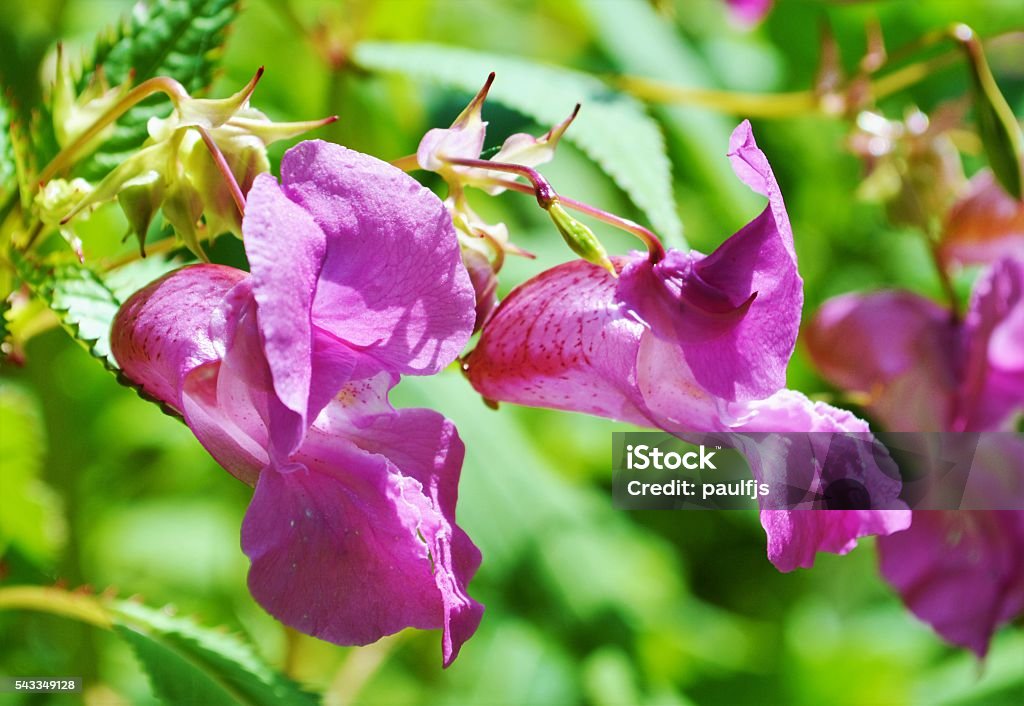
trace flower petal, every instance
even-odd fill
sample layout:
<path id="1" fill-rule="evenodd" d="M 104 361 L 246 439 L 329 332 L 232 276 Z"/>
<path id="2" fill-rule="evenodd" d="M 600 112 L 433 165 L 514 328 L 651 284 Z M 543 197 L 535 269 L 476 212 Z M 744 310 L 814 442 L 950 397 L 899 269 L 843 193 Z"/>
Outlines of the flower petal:
<path id="1" fill-rule="evenodd" d="M 1024 257 L 1024 203 L 1011 197 L 994 178 L 991 170 L 985 169 L 972 178 L 968 193 L 949 210 L 944 227 L 940 252 L 945 261 L 963 264 L 988 264 L 1003 256 Z"/>
<path id="2" fill-rule="evenodd" d="M 643 325 L 614 301 L 616 281 L 605 269 L 578 259 L 555 267 L 518 286 L 503 300 L 486 325 L 476 348 L 467 358 L 467 376 L 474 387 L 484 398 L 534 406 L 588 413 L 641 424 L 651 424 L 635 404 L 640 399 L 635 391 L 635 362 Z M 621 268 L 625 261 L 619 258 L 616 265 Z"/>
<path id="3" fill-rule="evenodd" d="M 113 354 L 127 377 L 141 386 L 144 392 L 179 412 L 183 411 L 181 401 L 182 380 L 187 373 L 202 364 L 219 359 L 223 352 L 222 342 L 215 339 L 210 330 L 211 320 L 227 294 L 246 275 L 242 271 L 220 265 L 195 265 L 182 268 L 164 276 L 132 295 L 119 310 L 112 325 L 111 346 Z"/>
<path id="4" fill-rule="evenodd" d="M 305 419 L 309 405 L 313 342 L 311 309 L 326 248 L 326 237 L 307 212 L 287 198 L 271 175 L 264 174 L 257 177 L 247 197 L 245 216 L 242 225 L 246 252 L 252 275 L 252 289 L 258 308 L 258 324 L 266 359 L 269 365 L 276 393 L 283 405 Z M 312 419 L 319 410 L 310 410 Z"/>
<path id="5" fill-rule="evenodd" d="M 910 524 L 910 511 L 897 499 L 902 485 L 879 468 L 863 479 L 873 507 L 892 507 L 901 509 L 814 510 L 762 510 L 760 517 L 768 538 L 767 557 L 782 572 L 812 567 L 818 551 L 846 554 L 856 546 L 858 538 L 871 535 L 885 535 L 905 529 Z M 858 436 L 868 431 L 867 424 L 850 413 L 819 402 L 812 402 L 796 391 L 784 390 L 770 398 L 747 406 L 731 428 L 738 432 L 771 432 L 790 431 L 813 432 L 851 432 Z M 794 467 L 808 465 L 810 458 L 820 457 L 821 453 L 815 448 L 797 449 L 798 458 L 792 463 Z M 759 456 L 747 453 L 752 462 Z M 737 413 L 741 411 L 738 405 L 732 410 Z M 755 468 L 755 476 L 762 472 Z"/>
<path id="6" fill-rule="evenodd" d="M 763 399 L 785 386 L 785 370 L 794 349 L 803 301 L 802 281 L 797 270 L 792 231 L 781 193 L 768 161 L 754 141 L 748 121 L 737 127 L 730 141 L 730 158 L 737 176 L 752 189 L 768 197 L 769 205 L 760 215 L 727 240 L 709 256 L 671 251 L 658 263 L 638 258 L 623 270 L 618 295 L 648 323 L 655 335 L 675 343 L 696 381 L 715 396 L 732 401 Z"/>
<path id="7" fill-rule="evenodd" d="M 947 641 L 972 649 L 980 658 L 986 654 L 993 633 L 1001 625 L 1024 611 L 1024 511 L 916 511 L 910 529 L 879 539 L 880 572 L 900 594 L 907 606 L 916 616 L 930 625 Z"/>
<path id="8" fill-rule="evenodd" d="M 313 308 L 313 323 L 355 347 L 387 369 L 404 374 L 431 374 L 449 364 L 460 352 L 472 332 L 474 316 L 474 293 L 459 254 L 458 240 L 448 212 L 437 197 L 399 169 L 374 158 L 320 140 L 302 143 L 286 153 L 281 168 L 284 194 L 310 214 L 326 236 L 326 258 L 319 277 Z"/>
<path id="9" fill-rule="evenodd" d="M 726 0 L 734 17 L 743 24 L 751 25 L 759 23 L 768 13 L 771 10 L 774 0 Z"/>
<path id="10" fill-rule="evenodd" d="M 869 409 L 891 431 L 946 430 L 954 413 L 952 401 L 956 386 L 959 338 L 948 311 L 928 300 L 910 293 L 895 291 L 844 295 L 828 300 L 813 319 L 804 338 L 812 358 L 827 380 L 842 388 L 869 394 Z"/>
<path id="11" fill-rule="evenodd" d="M 391 411 L 362 417 L 340 402 L 330 403 L 289 467 L 265 469 L 261 475 L 242 529 L 242 547 L 252 561 L 248 584 L 253 595 L 273 616 L 301 631 L 338 644 L 365 644 L 406 627 L 445 628 L 444 662 L 449 665 L 479 622 L 483 607 L 467 596 L 465 588 L 480 562 L 480 554 L 454 521 L 454 508 L 463 448 L 450 422 L 428 410 Z M 364 395 L 366 381 L 355 383 L 340 396 Z"/>
<path id="12" fill-rule="evenodd" d="M 970 306 L 964 322 L 964 337 L 967 349 L 958 402 L 958 413 L 952 427 L 954 431 L 974 431 L 999 429 L 1012 420 L 1013 416 L 1024 411 L 1024 260 L 1004 258 L 995 263 L 975 285 Z"/>
<path id="13" fill-rule="evenodd" d="M 418 500 L 422 520 L 417 530 L 427 544 L 434 567 L 434 578 L 444 606 L 444 631 L 443 653 L 445 667 L 455 660 L 461 645 L 476 631 L 484 607 L 468 596 L 466 588 L 481 563 L 481 554 L 465 532 L 456 524 L 455 517 L 460 471 L 464 453 L 464 447 L 453 424 L 437 412 L 426 409 L 394 409 L 357 418 L 354 425 L 348 409 L 345 416 L 330 413 L 343 411 L 341 405 L 328 407 L 328 413 L 318 421 L 315 433 L 342 434 L 365 452 L 385 456 L 404 475 L 416 479 L 422 488 L 422 495 Z"/>

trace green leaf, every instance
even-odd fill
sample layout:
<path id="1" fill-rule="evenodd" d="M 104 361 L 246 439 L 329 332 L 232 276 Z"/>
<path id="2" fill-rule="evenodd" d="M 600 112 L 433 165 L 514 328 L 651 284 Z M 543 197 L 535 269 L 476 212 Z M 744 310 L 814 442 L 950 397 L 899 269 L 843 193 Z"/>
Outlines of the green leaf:
<path id="1" fill-rule="evenodd" d="M 565 136 L 598 164 L 646 215 L 659 234 L 678 243 L 682 238 L 682 226 L 675 208 L 672 186 L 671 167 L 659 127 L 636 99 L 613 90 L 597 79 L 584 73 L 521 59 L 432 44 L 381 42 L 366 42 L 357 45 L 353 56 L 356 64 L 367 70 L 398 73 L 420 80 L 430 80 L 473 93 L 477 91 L 491 70 L 498 76 L 489 94 L 490 98 L 530 117 L 543 126 L 555 125 L 565 119 L 577 102 L 582 104 L 582 111 Z"/>
<path id="2" fill-rule="evenodd" d="M 27 610 L 40 611 L 81 621 L 101 628 L 112 629 L 130 644 L 150 679 L 157 696 L 167 704 L 201 704 L 205 706 L 315 706 L 320 700 L 265 663 L 242 638 L 223 631 L 200 626 L 194 620 L 175 616 L 165 610 L 156 610 L 137 602 L 117 600 L 105 595 L 98 596 L 59 588 L 27 585 L 0 587 L 0 610 Z"/>
<path id="3" fill-rule="evenodd" d="M 24 390 L 6 381 L 0 381 L 0 428 L 4 429 L 0 437 L 0 477 L 4 489 L 0 493 L 0 557 L 12 543 L 28 558 L 44 564 L 50 564 L 65 541 L 66 526 L 57 495 L 41 479 L 42 461 L 46 445 L 42 415 L 37 401 Z"/>
<path id="4" fill-rule="evenodd" d="M 172 616 L 142 605 L 128 602 L 117 602 L 111 607 L 115 620 L 114 630 L 129 643 L 149 676 L 156 695 L 167 704 L 202 704 L 206 706 L 232 706 L 243 705 L 264 706 L 317 704 L 317 698 L 299 687 L 296 683 L 276 672 L 259 659 L 249 645 L 233 635 L 204 628 L 187 619 Z"/>
<path id="5" fill-rule="evenodd" d="M 599 0 L 583 0 L 581 6 L 593 28 L 595 38 L 621 72 L 695 88 L 721 87 L 712 81 L 715 73 L 702 56 L 676 30 L 672 22 L 659 15 L 653 4 L 648 2 L 612 3 Z M 652 110 L 677 149 L 676 163 L 689 192 L 700 194 L 702 211 L 711 206 L 719 221 L 740 226 L 763 207 L 763 200 L 736 178 L 726 156 L 731 131 L 739 121 L 703 109 L 680 106 L 660 106 Z M 687 226 L 694 232 L 701 230 L 688 221 Z"/>
<path id="6" fill-rule="evenodd" d="M 101 35 L 97 41 L 93 56 L 78 82 L 78 90 L 84 89 L 91 71 L 101 66 L 111 86 L 132 78 L 135 84 L 159 75 L 178 79 L 191 94 L 203 90 L 210 85 L 221 55 L 228 27 L 239 11 L 237 0 L 154 0 L 136 5 L 131 15 L 118 27 Z M 140 147 L 147 137 L 146 124 L 149 118 L 169 114 L 169 101 L 165 98 L 155 97 L 135 107 L 119 120 L 112 135 L 81 168 L 82 175 L 93 180 L 102 177 Z"/>
<path id="7" fill-rule="evenodd" d="M 117 372 L 118 366 L 110 351 L 110 331 L 114 317 L 125 299 L 140 288 L 180 264 L 167 258 L 151 257 L 117 269 L 103 276 L 81 264 L 36 265 L 24 258 L 14 257 L 19 276 L 29 285 L 35 295 L 42 299 L 58 316 L 65 329 L 92 355 L 102 361 L 109 370 Z"/>
<path id="8" fill-rule="evenodd" d="M 13 111 L 4 94 L 0 91 L 0 204 L 6 204 L 8 198 L 13 194 L 17 187 L 15 155 L 11 137 L 11 126 L 13 119 Z"/>

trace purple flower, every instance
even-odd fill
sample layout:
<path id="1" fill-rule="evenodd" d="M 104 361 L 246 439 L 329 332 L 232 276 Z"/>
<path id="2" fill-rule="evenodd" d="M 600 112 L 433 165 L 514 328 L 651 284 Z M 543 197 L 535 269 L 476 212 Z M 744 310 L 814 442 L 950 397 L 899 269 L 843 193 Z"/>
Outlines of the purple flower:
<path id="1" fill-rule="evenodd" d="M 300 631 L 339 644 L 365 644 L 408 626 L 444 629 L 444 664 L 449 665 L 481 619 L 482 606 L 467 596 L 466 586 L 480 563 L 480 553 L 454 521 L 463 446 L 452 423 L 429 409 L 392 409 L 386 396 L 401 374 L 433 374 L 451 362 L 464 346 L 473 328 L 474 298 L 448 212 L 437 198 L 399 170 L 373 158 L 325 142 L 306 142 L 289 151 L 282 161 L 282 185 L 269 175 L 258 176 L 248 197 L 242 232 L 252 274 L 217 265 L 189 266 L 164 277 L 134 295 L 119 312 L 112 333 L 113 350 L 126 375 L 150 395 L 179 412 L 216 461 L 256 490 L 242 527 L 242 548 L 252 561 L 248 583 L 253 596 L 270 614 Z"/>
<path id="2" fill-rule="evenodd" d="M 813 358 L 826 377 L 838 386 L 866 395 L 866 408 L 891 431 L 991 431 L 1012 429 L 1014 420 L 1024 409 L 1024 260 L 1007 258 L 997 261 L 976 285 L 966 317 L 958 323 L 949 311 L 908 291 L 845 295 L 826 302 L 812 323 L 807 340 Z M 911 611 L 946 639 L 984 656 L 995 629 L 1024 611 L 1024 511 L 914 511 L 910 529 L 879 539 L 882 575 L 896 588 Z M 1024 439 L 1013 435 L 982 436 L 967 490 L 1024 500 Z"/>
<path id="3" fill-rule="evenodd" d="M 467 374 L 474 387 L 487 399 L 594 414 L 680 434 L 732 431 L 867 431 L 867 425 L 853 416 L 785 389 L 785 370 L 795 344 L 802 305 L 802 282 L 797 271 L 792 232 L 777 182 L 763 153 L 757 147 L 747 121 L 732 134 L 729 155 L 738 178 L 770 201 L 763 212 L 709 255 L 670 251 L 658 262 L 639 252 L 614 259 L 618 279 L 596 265 L 577 260 L 550 269 L 513 290 L 485 325 L 479 344 L 467 359 Z M 761 518 L 769 537 L 769 558 L 782 570 L 811 565 L 816 550 L 847 552 L 860 536 L 903 529 L 910 518 L 905 511 L 894 511 L 880 517 L 855 511 L 817 512 L 764 510 Z"/>
<path id="4" fill-rule="evenodd" d="M 952 313 L 927 299 L 908 292 L 893 291 L 844 295 L 825 302 L 811 324 L 806 339 L 811 356 L 826 378 L 842 388 L 867 395 L 867 408 L 891 431 L 985 431 L 1009 428 L 1015 415 L 1024 410 L 1024 259 L 1008 257 L 997 261 L 976 285 L 964 322 L 955 322 Z"/>
<path id="5" fill-rule="evenodd" d="M 744 24 L 751 25 L 759 23 L 768 13 L 771 10 L 774 0 L 726 0 L 732 14 L 737 20 Z"/>

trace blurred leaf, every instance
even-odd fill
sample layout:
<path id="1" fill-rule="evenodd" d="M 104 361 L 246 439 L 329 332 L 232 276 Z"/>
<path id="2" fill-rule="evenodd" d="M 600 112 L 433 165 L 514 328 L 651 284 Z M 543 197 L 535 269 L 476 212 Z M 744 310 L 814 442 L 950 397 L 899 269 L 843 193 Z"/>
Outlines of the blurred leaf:
<path id="1" fill-rule="evenodd" d="M 63 327 L 92 355 L 101 360 L 108 369 L 116 372 L 119 368 L 110 350 L 110 329 L 114 318 L 123 301 L 132 293 L 178 265 L 175 261 L 165 258 L 153 257 L 135 262 L 108 273 L 105 278 L 86 266 L 75 263 L 55 265 L 35 265 L 22 257 L 15 257 L 15 263 L 19 275 L 29 286 L 35 295 L 43 300 L 58 316 Z"/>
<path id="2" fill-rule="evenodd" d="M 89 75 L 100 66 L 112 86 L 130 79 L 136 84 L 159 75 L 178 79 L 191 94 L 203 90 L 210 85 L 221 55 L 228 27 L 238 14 L 237 0 L 154 0 L 136 5 L 130 16 L 117 27 L 101 34 L 97 39 L 92 60 L 85 66 L 77 87 L 80 92 L 87 85 Z M 94 179 L 105 175 L 139 147 L 148 138 L 146 124 L 150 117 L 167 115 L 170 101 L 162 97 L 154 97 L 133 108 L 119 120 L 112 135 L 82 167 L 83 176 Z"/>
<path id="3" fill-rule="evenodd" d="M 111 608 L 116 620 L 114 630 L 129 643 L 148 674 L 156 694 L 167 704 L 201 704 L 205 706 L 240 705 L 266 706 L 316 704 L 318 699 L 262 662 L 247 643 L 233 635 L 200 627 L 191 620 L 172 616 L 142 605 L 128 602 L 117 602 Z"/>
<path id="4" fill-rule="evenodd" d="M 57 496 L 40 478 L 46 442 L 42 418 L 36 400 L 24 391 L 3 380 L 0 384 L 0 449 L 0 478 L 3 488 L 0 494 L 0 557 L 12 542 L 30 559 L 45 563 L 52 562 L 64 542 L 66 527 Z"/>
<path id="5" fill-rule="evenodd" d="M 595 37 L 622 72 L 696 88 L 718 87 L 712 78 L 719 67 L 713 67 L 676 32 L 671 22 L 660 16 L 650 4 L 645 2 L 604 2 L 600 0 L 585 0 L 582 5 L 595 30 Z M 687 188 L 698 193 L 701 209 L 683 209 L 688 218 L 686 226 L 691 234 L 701 230 L 698 211 L 712 204 L 720 221 L 744 223 L 743 213 L 755 213 L 759 198 L 736 178 L 726 157 L 731 129 L 739 121 L 704 109 L 681 106 L 661 106 L 654 111 L 673 142 L 683 149 L 674 156 Z M 742 73 L 750 73 L 754 67 L 743 66 Z"/>
<path id="6" fill-rule="evenodd" d="M 4 93 L 0 91 L 0 204 L 5 204 L 7 200 L 14 192 L 17 186 L 15 156 L 10 133 L 11 123 L 13 119 L 13 113 Z"/>
<path id="7" fill-rule="evenodd" d="M 682 239 L 682 226 L 676 211 L 672 189 L 671 165 L 666 155 L 664 140 L 658 126 L 635 99 L 614 91 L 592 76 L 576 71 L 515 58 L 432 44 L 377 42 L 366 41 L 355 46 L 354 59 L 359 66 L 372 71 L 396 72 L 417 79 L 434 81 L 472 93 L 476 93 L 491 70 L 498 75 L 489 97 L 536 120 L 542 126 L 551 126 L 563 121 L 577 102 L 582 104 L 581 112 L 565 136 L 596 162 L 629 196 L 662 235 L 678 242 Z"/>

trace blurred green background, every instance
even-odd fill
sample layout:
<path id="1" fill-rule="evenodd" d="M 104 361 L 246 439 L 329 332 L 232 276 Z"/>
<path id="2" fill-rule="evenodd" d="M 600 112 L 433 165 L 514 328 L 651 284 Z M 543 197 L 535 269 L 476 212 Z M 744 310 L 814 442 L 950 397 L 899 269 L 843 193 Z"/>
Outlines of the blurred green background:
<path id="1" fill-rule="evenodd" d="M 239 527 L 251 491 L 216 466 L 185 427 L 121 386 L 58 329 L 30 341 L 24 367 L 2 367 L 3 404 L 32 412 L 17 429 L 5 425 L 3 480 L 38 453 L 49 489 L 28 488 L 46 523 L 37 540 L 11 545 L 0 559 L 0 582 L 81 585 L 115 590 L 248 635 L 266 659 L 339 704 L 968 704 L 1016 703 L 1024 694 L 1024 637 L 1018 627 L 1001 631 L 985 664 L 947 646 L 910 615 L 878 576 L 870 540 L 847 557 L 821 556 L 813 570 L 781 575 L 765 559 L 764 536 L 753 513 L 620 512 L 611 508 L 610 433 L 624 426 L 581 416 L 503 406 L 489 411 L 455 370 L 426 380 L 406 379 L 394 393 L 395 404 L 433 406 L 455 420 L 467 445 L 458 519 L 483 551 L 484 563 L 470 591 L 488 607 L 482 625 L 451 669 L 440 670 L 439 634 L 409 631 L 366 648 L 340 648 L 286 632 L 254 603 L 245 588 L 246 561 L 238 546 Z M 411 153 L 426 128 L 448 125 L 470 96 L 425 82 L 367 73 L 329 58 L 356 38 L 429 41 L 524 57 L 603 75 L 625 73 L 745 91 L 802 90 L 815 79 L 822 23 L 834 29 L 847 69 L 863 54 L 865 22 L 877 17 L 892 48 L 957 19 L 988 36 L 1024 27 L 1024 11 L 1017 0 L 944 0 L 860 3 L 782 0 L 761 28 L 736 28 L 717 0 L 680 0 L 655 7 L 639 1 L 493 2 L 482 0 L 399 0 L 308 3 L 247 0 L 232 33 L 213 95 L 232 93 L 262 64 L 267 68 L 252 103 L 276 119 L 300 120 L 338 113 L 340 121 L 314 134 L 389 160 Z M 809 116 L 754 123 L 755 133 L 776 170 L 792 218 L 806 291 L 805 319 L 826 297 L 849 290 L 899 286 L 938 297 L 940 287 L 919 234 L 888 225 L 883 208 L 854 199 L 862 168 L 845 147 L 849 125 L 837 119 Z M 82 675 L 90 704 L 156 703 L 128 647 L 108 633 L 43 614 L 0 612 L 0 674 Z M 689 245 L 707 252 L 763 208 L 761 200 L 736 186 L 726 167 L 727 134 L 741 118 L 692 109 L 654 107 L 668 143 L 678 209 Z M 122 1 L 38 0 L 0 3 L 0 74 L 8 91 L 26 106 L 38 101 L 43 68 L 58 38 L 75 50 L 131 7 Z M 507 222 L 516 243 L 538 254 L 537 261 L 512 259 L 502 273 L 502 290 L 571 255 L 530 198 L 511 193 L 473 201 L 483 216 Z M 542 170 L 561 193 L 645 221 L 611 179 L 570 143 Z M 967 74 L 959 63 L 883 104 L 895 118 L 913 104 L 927 110 L 967 92 Z M 991 56 L 997 79 L 1019 116 L 1024 102 L 1024 49 L 1018 41 Z M 488 103 L 489 147 L 513 132 L 547 130 L 514 111 Z M 790 386 L 811 394 L 828 392 L 799 349 L 790 367 Z M 222 262 L 240 259 L 240 244 L 222 237 L 214 253 Z M 622 234 L 596 229 L 611 251 L 637 247 Z M 0 694 L 0 703 L 76 703 L 55 697 L 21 698 Z M 318 47 L 307 35 L 318 21 L 325 27 Z M 14 436 L 39 440 L 31 445 L 9 443 Z"/>

